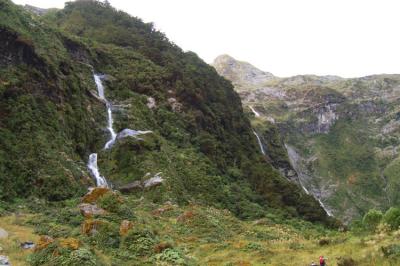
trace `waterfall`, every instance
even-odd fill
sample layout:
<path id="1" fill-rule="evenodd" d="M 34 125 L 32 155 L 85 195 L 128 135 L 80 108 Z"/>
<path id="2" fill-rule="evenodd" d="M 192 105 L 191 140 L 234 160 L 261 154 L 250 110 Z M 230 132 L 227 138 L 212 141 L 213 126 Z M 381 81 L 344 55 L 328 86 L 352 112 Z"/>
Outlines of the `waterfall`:
<path id="1" fill-rule="evenodd" d="M 141 140 L 136 136 L 145 134 L 152 133 L 152 131 L 146 131 L 127 129 L 122 130 L 118 135 L 113 128 L 112 105 L 106 98 L 104 92 L 104 87 L 101 80 L 102 76 L 101 75 L 93 74 L 97 89 L 99 98 L 105 102 L 107 110 L 107 129 L 110 134 L 110 136 L 104 147 L 106 150 L 112 147 L 118 138 L 119 139 L 127 137 L 134 137 Z M 89 160 L 87 166 L 91 174 L 96 180 L 96 185 L 100 187 L 107 187 L 109 186 L 104 176 L 101 176 L 98 166 L 97 161 L 97 153 L 93 153 L 89 155 Z"/>
<path id="2" fill-rule="evenodd" d="M 315 188 L 310 185 L 309 184 L 311 192 L 304 186 L 303 182 L 306 181 L 306 183 L 310 184 L 310 180 L 312 179 L 311 175 L 308 171 L 306 165 L 304 165 L 303 158 L 298 154 L 294 148 L 290 146 L 285 143 L 284 145 L 287 151 L 290 163 L 293 168 L 296 172 L 298 176 L 298 181 L 300 185 L 307 194 L 311 195 L 317 200 L 328 216 L 333 216 L 332 212 L 327 208 L 321 200 L 321 193 L 320 189 L 318 189 L 319 191 Z"/>
<path id="3" fill-rule="evenodd" d="M 263 155 L 266 155 L 266 153 L 264 149 L 263 145 L 260 138 L 258 134 L 253 130 L 253 132 L 256 137 L 257 138 L 260 149 Z"/>
<path id="4" fill-rule="evenodd" d="M 105 101 L 107 110 L 108 117 L 107 118 L 107 124 L 108 124 L 107 128 L 110 134 L 110 138 L 109 139 L 106 143 L 104 149 L 109 149 L 115 142 L 117 135 L 114 130 L 113 127 L 112 107 L 110 102 L 105 98 L 104 91 L 104 87 L 101 81 L 101 76 L 94 74 L 94 78 L 97 88 L 99 97 L 103 100 Z"/>
<path id="5" fill-rule="evenodd" d="M 115 132 L 113 128 L 112 107 L 111 105 L 105 97 L 104 92 L 104 87 L 101 81 L 101 76 L 94 74 L 94 78 L 96 85 L 99 97 L 106 103 L 107 113 L 108 115 L 107 120 L 107 124 L 108 124 L 107 128 L 110 134 L 110 139 L 105 143 L 104 149 L 110 148 L 114 143 L 116 139 L 117 134 Z M 107 181 L 106 181 L 105 177 L 101 176 L 100 172 L 98 168 L 97 159 L 97 153 L 93 153 L 89 155 L 89 159 L 87 167 L 92 175 L 96 181 L 96 185 L 100 187 L 108 187 Z"/>
<path id="6" fill-rule="evenodd" d="M 333 217 L 332 213 L 326 208 L 322 201 L 318 198 L 317 197 L 318 202 L 319 202 L 321 207 L 324 209 L 328 216 L 329 216 Z"/>
<path id="7" fill-rule="evenodd" d="M 96 181 L 96 185 L 100 187 L 108 187 L 108 185 L 106 179 L 102 176 L 100 174 L 97 163 L 97 153 L 91 153 L 89 157 L 88 168 L 92 175 L 95 177 Z"/>
<path id="8" fill-rule="evenodd" d="M 255 117 L 260 117 L 260 113 L 259 113 L 251 106 L 249 106 L 249 107 L 253 113 L 254 113 Z"/>

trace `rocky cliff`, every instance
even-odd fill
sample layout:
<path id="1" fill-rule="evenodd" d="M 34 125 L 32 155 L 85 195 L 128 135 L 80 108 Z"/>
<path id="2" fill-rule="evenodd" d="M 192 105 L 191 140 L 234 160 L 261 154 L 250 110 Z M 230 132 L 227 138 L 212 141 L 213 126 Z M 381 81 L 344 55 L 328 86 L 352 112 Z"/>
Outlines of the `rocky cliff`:
<path id="1" fill-rule="evenodd" d="M 371 207 L 384 209 L 399 202 L 395 191 L 400 181 L 400 172 L 395 172 L 398 168 L 399 156 L 398 152 L 400 128 L 399 116 L 400 90 L 400 75 L 377 75 L 359 78 L 346 79 L 335 76 L 321 76 L 306 75 L 283 78 L 275 77 L 270 74 L 265 78 L 264 72 L 248 64 L 233 59 L 225 55 L 215 59 L 215 67 L 219 73 L 232 81 L 239 93 L 256 130 L 262 134 L 267 153 L 275 167 L 286 173 L 287 178 L 295 181 L 321 202 L 329 212 L 347 221 L 362 214 Z M 250 76 L 257 72 L 254 83 L 241 78 Z M 271 137 L 271 129 L 278 130 L 280 135 Z M 282 154 L 282 147 L 286 148 L 286 155 Z"/>

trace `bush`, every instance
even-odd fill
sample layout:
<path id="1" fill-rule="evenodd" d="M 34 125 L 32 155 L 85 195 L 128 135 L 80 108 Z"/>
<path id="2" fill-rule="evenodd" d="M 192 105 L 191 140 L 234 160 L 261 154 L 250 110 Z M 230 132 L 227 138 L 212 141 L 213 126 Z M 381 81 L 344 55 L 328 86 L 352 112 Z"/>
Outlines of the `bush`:
<path id="1" fill-rule="evenodd" d="M 385 257 L 390 258 L 399 258 L 400 256 L 400 245 L 396 244 L 392 244 L 387 246 L 382 246 L 381 249 Z"/>
<path id="2" fill-rule="evenodd" d="M 144 256 L 153 254 L 154 250 L 154 247 L 157 241 L 156 242 L 156 237 L 150 230 L 146 229 L 141 230 L 137 229 L 134 229 L 129 231 L 127 235 L 122 239 L 122 248 L 124 248 L 128 250 L 134 254 L 135 255 L 140 256 Z"/>
<path id="3" fill-rule="evenodd" d="M 383 219 L 383 221 L 388 224 L 391 228 L 393 230 L 395 230 L 399 228 L 400 224 L 400 209 L 398 208 L 392 207 L 384 214 Z"/>
<path id="4" fill-rule="evenodd" d="M 83 248 L 80 249 L 76 250 L 75 250 L 70 253 L 62 262 L 62 265 L 68 266 L 72 266 L 81 265 L 89 266 L 93 265 L 93 266 L 97 265 L 95 256 L 88 250 Z"/>
<path id="5" fill-rule="evenodd" d="M 383 216 L 382 212 L 374 209 L 370 209 L 364 216 L 362 222 L 366 229 L 367 228 L 369 230 L 374 231 L 378 225 L 381 221 Z"/>
<path id="6" fill-rule="evenodd" d="M 67 248 L 62 248 L 58 247 L 54 242 L 47 247 L 30 255 L 28 258 L 28 262 L 33 266 L 50 265 L 59 265 L 70 266 L 83 265 L 88 266 L 103 265 L 97 260 L 95 255 L 90 251 L 88 249 L 82 248 L 76 250 L 72 250 Z"/>
<path id="7" fill-rule="evenodd" d="M 157 254 L 152 258 L 157 262 L 165 262 L 170 263 L 173 265 L 186 265 L 186 262 L 184 257 L 178 250 L 170 248 L 166 249 L 161 253 Z"/>
<path id="8" fill-rule="evenodd" d="M 358 264 L 350 257 L 342 257 L 338 258 L 338 260 L 337 265 L 340 266 L 355 266 Z"/>
<path id="9" fill-rule="evenodd" d="M 118 212 L 119 209 L 122 202 L 122 201 L 119 195 L 112 191 L 108 191 L 108 192 L 101 196 L 97 201 L 97 202 L 99 206 L 100 207 L 110 212 Z"/>

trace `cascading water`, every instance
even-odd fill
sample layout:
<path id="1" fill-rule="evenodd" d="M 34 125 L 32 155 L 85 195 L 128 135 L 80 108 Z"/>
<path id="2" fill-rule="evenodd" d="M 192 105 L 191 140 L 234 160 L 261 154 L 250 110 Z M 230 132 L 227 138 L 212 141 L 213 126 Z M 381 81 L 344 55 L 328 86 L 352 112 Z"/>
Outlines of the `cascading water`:
<path id="1" fill-rule="evenodd" d="M 93 153 L 89 155 L 88 169 L 95 178 L 96 180 L 96 185 L 100 187 L 108 187 L 108 185 L 106 179 L 102 176 L 100 174 L 97 163 L 97 153 Z"/>
<path id="2" fill-rule="evenodd" d="M 334 215 L 330 212 L 319 198 L 317 198 L 318 202 L 319 202 L 321 207 L 324 209 L 328 216 L 334 217 L 332 216 Z"/>
<path id="3" fill-rule="evenodd" d="M 267 154 L 266 153 L 264 149 L 264 147 L 262 143 L 260 138 L 257 133 L 253 130 L 253 132 L 256 137 L 257 138 L 260 149 L 263 155 Z"/>
<path id="4" fill-rule="evenodd" d="M 94 74 L 94 78 L 96 85 L 98 93 L 99 98 L 105 102 L 107 110 L 107 129 L 110 134 L 110 139 L 105 143 L 104 149 L 108 149 L 112 147 L 118 138 L 119 139 L 126 137 L 133 137 L 137 138 L 137 136 L 145 134 L 152 133 L 152 131 L 146 131 L 127 129 L 122 130 L 118 135 L 113 128 L 112 105 L 106 98 L 104 92 L 104 87 L 101 80 L 102 76 Z M 97 153 L 93 153 L 89 155 L 89 159 L 87 167 L 92 175 L 96 180 L 96 185 L 102 187 L 107 187 L 109 186 L 104 176 L 101 176 L 100 172 L 98 168 L 97 159 Z"/>
<path id="5" fill-rule="evenodd" d="M 260 117 L 260 113 L 259 113 L 251 106 L 249 106 L 249 107 L 253 113 L 254 113 L 255 117 Z"/>
<path id="6" fill-rule="evenodd" d="M 113 127 L 112 107 L 110 102 L 105 98 L 104 91 L 104 87 L 101 81 L 101 76 L 94 74 L 94 78 L 97 88 L 99 97 L 103 100 L 105 101 L 107 110 L 108 117 L 107 120 L 108 125 L 107 128 L 110 134 L 110 138 L 105 145 L 104 149 L 109 149 L 115 142 L 117 135 L 114 130 Z"/>

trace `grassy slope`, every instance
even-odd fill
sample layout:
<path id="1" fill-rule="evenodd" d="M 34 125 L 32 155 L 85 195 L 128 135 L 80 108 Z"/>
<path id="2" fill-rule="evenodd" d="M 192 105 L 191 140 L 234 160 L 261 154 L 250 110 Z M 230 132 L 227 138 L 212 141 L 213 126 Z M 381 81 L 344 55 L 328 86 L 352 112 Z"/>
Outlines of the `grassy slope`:
<path id="1" fill-rule="evenodd" d="M 123 198 L 122 208 L 130 208 L 134 212 L 122 218 L 117 212 L 111 212 L 105 216 L 95 218 L 107 225 L 105 231 L 98 227 L 98 233 L 91 236 L 82 235 L 80 223 L 84 223 L 76 207 L 77 201 L 70 201 L 51 206 L 38 202 L 34 206 L 30 203 L 19 202 L 20 217 L 17 222 L 13 216 L 3 216 L 0 220 L 0 226 L 6 229 L 11 235 L 9 239 L 0 241 L 5 250 L 1 253 L 9 256 L 13 265 L 27 265 L 26 260 L 29 256 L 32 262 L 38 254 L 33 257 L 29 252 L 22 253 L 16 245 L 21 241 L 38 239 L 38 235 L 48 234 L 57 240 L 69 237 L 78 240 L 81 249 L 90 250 L 99 265 L 270 265 L 308 265 L 322 255 L 327 256 L 329 265 L 336 265 L 341 257 L 350 257 L 356 261 L 358 265 L 395 265 L 396 258 L 384 258 L 381 248 L 398 242 L 399 232 L 357 235 L 351 232 L 341 233 L 333 231 L 299 220 L 291 220 L 272 213 L 267 217 L 256 222 L 238 220 L 228 211 L 197 205 L 182 207 L 167 204 L 161 205 L 130 196 Z M 132 231 L 137 234 L 147 232 L 146 238 L 136 242 L 142 249 L 130 249 L 128 238 L 119 236 L 118 230 L 121 219 L 127 219 L 135 223 Z M 160 243 L 168 243 L 169 249 L 162 252 L 152 249 Z M 328 240 L 329 244 L 321 246 L 318 242 L 322 239 Z M 60 251 L 62 255 L 72 251 L 71 247 Z M 50 258 L 62 258 L 67 259 L 58 255 Z M 48 259 L 39 265 L 53 265 L 45 263 Z M 148 250 L 147 246 L 147 241 L 151 241 Z M 64 210 L 59 211 L 62 205 Z"/>

